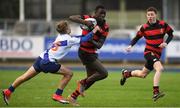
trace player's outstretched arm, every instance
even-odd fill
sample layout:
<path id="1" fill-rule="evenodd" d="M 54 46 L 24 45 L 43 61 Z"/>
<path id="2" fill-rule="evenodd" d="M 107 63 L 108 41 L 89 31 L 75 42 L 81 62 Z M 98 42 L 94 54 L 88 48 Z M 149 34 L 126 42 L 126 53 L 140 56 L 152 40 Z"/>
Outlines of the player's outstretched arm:
<path id="1" fill-rule="evenodd" d="M 132 45 L 129 45 L 126 49 L 125 48 L 126 52 L 131 52 L 132 48 Z"/>
<path id="2" fill-rule="evenodd" d="M 80 15 L 73 15 L 69 17 L 69 21 L 70 20 L 74 22 L 84 24 L 84 20 L 82 19 Z"/>
<path id="3" fill-rule="evenodd" d="M 127 53 L 128 52 L 131 52 L 132 48 L 138 41 L 141 37 L 137 35 L 131 40 L 131 41 L 130 45 L 125 49 Z"/>
<path id="4" fill-rule="evenodd" d="M 92 31 L 85 36 L 81 37 L 80 43 L 85 42 L 91 39 L 96 32 L 100 30 L 100 27 L 98 26 L 96 26 Z"/>
<path id="5" fill-rule="evenodd" d="M 89 27 L 93 26 L 93 23 L 91 21 L 87 21 L 83 19 L 82 19 L 80 15 L 73 15 L 69 17 L 70 20 L 74 22 L 79 23 L 85 25 Z"/>

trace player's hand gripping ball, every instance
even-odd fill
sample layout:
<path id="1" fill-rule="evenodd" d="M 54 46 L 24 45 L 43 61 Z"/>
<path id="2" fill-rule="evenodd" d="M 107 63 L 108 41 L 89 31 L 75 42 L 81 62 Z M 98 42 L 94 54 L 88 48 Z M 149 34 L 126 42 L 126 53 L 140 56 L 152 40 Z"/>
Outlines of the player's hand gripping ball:
<path id="1" fill-rule="evenodd" d="M 84 20 L 87 21 L 88 21 L 92 23 L 92 25 L 90 26 L 84 24 L 80 24 L 80 28 L 86 30 L 92 30 L 97 24 L 97 23 L 96 19 L 92 18 L 88 18 Z"/>

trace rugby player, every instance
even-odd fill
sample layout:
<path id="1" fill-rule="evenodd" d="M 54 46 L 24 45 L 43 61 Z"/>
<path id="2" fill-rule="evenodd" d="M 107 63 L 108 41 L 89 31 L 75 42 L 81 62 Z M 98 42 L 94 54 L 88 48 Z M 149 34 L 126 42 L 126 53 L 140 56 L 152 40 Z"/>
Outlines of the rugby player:
<path id="1" fill-rule="evenodd" d="M 149 7 L 146 12 L 147 22 L 141 26 L 139 31 L 138 31 L 136 35 L 132 40 L 130 44 L 125 51 L 130 52 L 132 48 L 137 42 L 140 38 L 144 37 L 146 41 L 146 44 L 144 52 L 144 57 L 146 61 L 146 62 L 142 70 L 132 70 L 134 71 L 124 70 L 122 72 L 122 77 L 120 81 L 120 84 L 123 85 L 125 84 L 127 78 L 134 77 L 144 78 L 149 74 L 150 70 L 151 72 L 154 68 L 155 72 L 153 82 L 153 100 L 155 101 L 161 97 L 163 97 L 165 94 L 162 92 L 160 92 L 159 87 L 160 77 L 163 70 L 163 66 L 160 60 L 161 55 L 162 51 L 168 44 L 172 39 L 173 37 L 173 30 L 165 21 L 157 19 L 157 9 L 153 7 Z M 168 34 L 168 36 L 166 40 L 164 38 L 165 34 Z"/>

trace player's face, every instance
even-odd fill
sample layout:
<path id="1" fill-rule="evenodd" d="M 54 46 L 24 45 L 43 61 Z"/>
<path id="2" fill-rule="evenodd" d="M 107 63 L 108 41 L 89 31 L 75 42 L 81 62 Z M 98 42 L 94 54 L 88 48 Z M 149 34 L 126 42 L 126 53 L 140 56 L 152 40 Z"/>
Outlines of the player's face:
<path id="1" fill-rule="evenodd" d="M 156 22 L 156 18 L 157 16 L 155 12 L 153 11 L 148 11 L 146 15 L 147 17 L 148 22 L 151 23 L 155 23 Z"/>
<path id="2" fill-rule="evenodd" d="M 104 9 L 99 8 L 95 13 L 95 17 L 100 19 L 104 20 L 106 15 L 106 10 Z"/>

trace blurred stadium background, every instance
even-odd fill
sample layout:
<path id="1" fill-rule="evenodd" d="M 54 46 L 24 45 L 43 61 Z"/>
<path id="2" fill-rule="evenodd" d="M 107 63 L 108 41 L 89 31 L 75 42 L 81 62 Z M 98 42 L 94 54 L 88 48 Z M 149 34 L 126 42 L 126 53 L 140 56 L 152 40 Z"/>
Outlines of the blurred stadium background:
<path id="1" fill-rule="evenodd" d="M 165 66 L 165 72 L 174 72 L 173 75 L 179 75 L 180 69 L 180 24 L 180 0 L 0 0 L 0 89 L 6 88 L 10 81 L 14 81 L 14 77 L 8 81 L 4 81 L 6 80 L 5 75 L 12 75 L 6 71 L 11 69 L 11 73 L 13 69 L 17 74 L 11 74 L 16 76 L 21 72 L 29 67 L 32 63 L 35 58 L 45 49 L 49 47 L 50 43 L 54 40 L 57 33 L 55 30 L 55 26 L 56 22 L 62 19 L 68 19 L 69 15 L 80 14 L 91 14 L 94 10 L 95 7 L 99 4 L 104 5 L 107 9 L 107 14 L 106 18 L 108 23 L 110 26 L 110 30 L 109 37 L 104 46 L 101 48 L 99 57 L 110 72 L 113 71 L 120 72 L 121 68 L 134 69 L 141 68 L 144 63 L 143 53 L 144 45 L 144 40 L 141 40 L 134 48 L 132 53 L 127 54 L 124 50 L 127 46 L 132 38 L 135 34 L 140 25 L 146 22 L 146 14 L 145 16 L 146 9 L 150 6 L 155 6 L 158 10 L 158 15 L 159 19 L 163 19 L 174 28 L 175 32 L 174 33 L 175 36 L 173 40 L 169 45 L 163 52 L 162 60 Z M 77 55 L 78 46 L 74 46 L 70 52 L 61 62 L 74 70 L 79 71 L 85 71 Z M 70 22 L 72 30 L 72 35 L 76 35 L 81 33 L 81 30 L 78 24 Z M 174 106 L 180 106 L 175 100 Z M 15 106 L 24 106 L 19 104 L 12 104 Z M 102 105 L 94 104 L 91 106 L 100 106 Z M 165 106 L 173 106 L 170 104 L 165 104 Z M 122 104 L 122 106 L 130 106 L 128 105 Z M 146 104 L 143 106 L 147 106 L 150 104 Z M 106 105 L 111 107 L 111 104 Z M 180 80 L 176 79 L 179 83 Z M 38 106 L 36 104 L 32 106 Z M 161 107 L 161 104 L 157 105 Z M 49 106 L 54 106 L 52 105 L 46 105 Z M 142 106 L 140 105 L 134 105 L 137 106 Z M 77 77 L 76 75 L 73 77 Z M 152 104 L 149 106 L 153 106 Z"/>
<path id="2" fill-rule="evenodd" d="M 1 62 L 6 62 L 13 59 L 20 59 L 24 62 L 24 59 L 33 59 L 39 55 L 39 53 L 48 47 L 50 42 L 53 40 L 57 33 L 55 30 L 55 26 L 56 22 L 62 19 L 68 19 L 69 15 L 80 14 L 91 14 L 93 11 L 95 6 L 99 4 L 104 5 L 107 9 L 107 21 L 110 26 L 109 40 L 105 43 L 108 43 L 100 50 L 101 54 L 100 56 L 103 61 L 138 61 L 143 61 L 143 57 L 142 55 L 144 43 L 139 43 L 135 49 L 132 54 L 126 55 L 124 49 L 127 45 L 132 37 L 134 37 L 138 27 L 142 24 L 146 22 L 146 18 L 145 11 L 149 6 L 154 6 L 159 10 L 158 13 L 160 19 L 163 19 L 171 25 L 175 30 L 175 36 L 173 41 L 164 53 L 164 56 L 162 57 L 163 61 L 167 63 L 180 61 L 180 47 L 179 43 L 180 37 L 180 8 L 180 4 L 179 0 L 147 0 L 149 1 L 139 0 L 135 1 L 131 0 L 113 0 L 113 2 L 109 0 L 50 0 L 0 0 L 0 14 L 1 12 L 0 21 L 0 56 Z M 80 34 L 81 30 L 78 24 L 71 23 L 72 35 Z M 65 60 L 70 61 L 74 60 L 78 60 L 76 53 L 77 47 L 75 47 L 70 54 Z"/>

